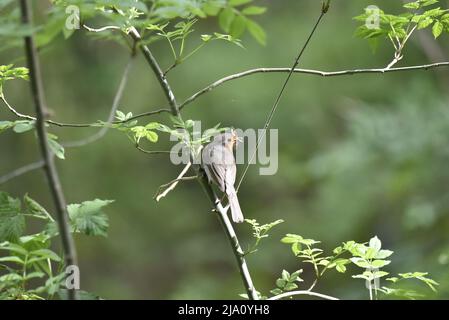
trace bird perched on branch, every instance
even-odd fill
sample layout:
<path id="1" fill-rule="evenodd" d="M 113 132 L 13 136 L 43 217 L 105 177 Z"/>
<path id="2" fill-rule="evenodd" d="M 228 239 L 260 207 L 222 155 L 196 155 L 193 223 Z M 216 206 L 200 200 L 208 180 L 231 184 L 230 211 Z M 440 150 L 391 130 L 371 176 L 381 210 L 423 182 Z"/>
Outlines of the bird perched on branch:
<path id="1" fill-rule="evenodd" d="M 221 191 L 225 193 L 228 199 L 233 221 L 236 223 L 242 223 L 244 219 L 239 203 L 234 185 L 236 178 L 237 168 L 233 150 L 238 140 L 238 137 L 235 130 L 229 130 L 231 131 L 215 136 L 212 142 L 211 142 L 203 149 L 202 153 L 203 167 L 209 181 L 215 183 Z"/>

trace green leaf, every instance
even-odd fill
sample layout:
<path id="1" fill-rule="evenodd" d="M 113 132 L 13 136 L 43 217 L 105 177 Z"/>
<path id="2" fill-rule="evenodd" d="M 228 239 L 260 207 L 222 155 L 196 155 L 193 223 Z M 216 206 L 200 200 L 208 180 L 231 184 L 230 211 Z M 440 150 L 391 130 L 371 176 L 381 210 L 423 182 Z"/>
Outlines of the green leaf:
<path id="1" fill-rule="evenodd" d="M 0 133 L 1 133 L 6 130 L 14 126 L 15 123 L 10 121 L 0 121 Z"/>
<path id="2" fill-rule="evenodd" d="M 264 45 L 266 45 L 266 34 L 262 27 L 259 24 L 252 20 L 248 19 L 247 20 L 247 27 L 252 36 L 261 44 Z"/>
<path id="3" fill-rule="evenodd" d="M 0 192 L 0 242 L 7 241 L 15 242 L 22 234 L 25 228 L 25 219 L 21 212 L 21 204 L 19 199 L 11 198 L 8 194 L 4 192 Z"/>
<path id="4" fill-rule="evenodd" d="M 229 0 L 229 5 L 234 6 L 234 7 L 237 6 L 243 5 L 249 3 L 253 1 L 254 0 Z"/>
<path id="5" fill-rule="evenodd" d="M 233 9 L 230 7 L 228 7 L 221 11 L 218 17 L 220 28 L 221 26 L 221 29 L 228 33 L 229 33 L 231 25 L 235 17 L 235 13 Z"/>
<path id="6" fill-rule="evenodd" d="M 337 264 L 336 266 L 336 270 L 341 273 L 345 273 L 347 269 L 345 265 L 343 264 Z"/>
<path id="7" fill-rule="evenodd" d="M 146 138 L 151 142 L 156 143 L 158 140 L 158 134 L 156 132 L 152 131 L 147 131 L 146 134 Z"/>
<path id="8" fill-rule="evenodd" d="M 375 260 L 371 262 L 372 267 L 375 268 L 381 268 L 389 264 L 390 264 L 391 261 L 385 260 Z"/>
<path id="9" fill-rule="evenodd" d="M 24 197 L 24 202 L 25 208 L 29 214 L 30 214 L 43 218 L 47 220 L 51 220 L 49 218 L 50 214 L 47 212 L 45 208 L 41 206 L 41 205 L 31 198 L 30 198 L 27 193 Z"/>
<path id="10" fill-rule="evenodd" d="M 218 14 L 222 8 L 222 4 L 218 3 L 208 2 L 206 2 L 202 8 L 205 13 L 209 16 L 214 16 L 218 15 Z"/>
<path id="11" fill-rule="evenodd" d="M 14 132 L 19 133 L 23 133 L 31 130 L 34 129 L 35 123 L 34 121 L 22 120 L 24 121 L 18 121 L 14 122 L 16 123 L 13 129 Z"/>
<path id="12" fill-rule="evenodd" d="M 230 35 L 235 38 L 239 38 L 243 34 L 246 29 L 246 19 L 244 16 L 240 15 L 238 15 L 233 21 L 230 28 Z"/>
<path id="13" fill-rule="evenodd" d="M 97 235 L 106 236 L 108 227 L 109 227 L 108 218 L 105 213 L 102 212 L 102 208 L 108 205 L 114 201 L 112 200 L 104 200 L 96 199 L 92 201 L 86 201 L 80 204 L 72 204 L 68 205 L 68 210 L 71 222 L 72 227 L 74 231 L 78 231 L 83 233 L 87 235 Z"/>
<path id="14" fill-rule="evenodd" d="M 298 288 L 298 285 L 295 283 L 287 283 L 284 288 L 285 291 L 290 291 L 294 290 Z"/>
<path id="15" fill-rule="evenodd" d="M 377 259 L 384 259 L 392 255 L 393 253 L 393 251 L 389 250 L 381 250 L 378 252 L 377 253 L 374 258 Z"/>
<path id="16" fill-rule="evenodd" d="M 369 247 L 375 249 L 377 253 L 381 248 L 381 243 L 380 239 L 376 236 L 372 238 L 371 238 L 369 242 Z"/>
<path id="17" fill-rule="evenodd" d="M 276 286 L 278 286 L 280 288 L 284 288 L 285 284 L 286 286 L 287 281 L 283 279 L 277 279 L 276 282 Z"/>
<path id="18" fill-rule="evenodd" d="M 20 258 L 16 256 L 8 256 L 6 257 L 0 257 L 0 262 L 13 262 L 22 265 L 24 264 L 24 261 Z"/>
<path id="19" fill-rule="evenodd" d="M 50 134 L 47 138 L 48 144 L 50 148 L 54 155 L 60 159 L 64 160 L 65 158 L 65 151 L 64 147 L 57 142 L 54 136 L 50 136 Z"/>
<path id="20" fill-rule="evenodd" d="M 288 234 L 280 240 L 282 241 L 280 242 L 284 243 L 289 244 L 298 242 L 303 239 L 303 237 L 295 234 Z"/>
<path id="21" fill-rule="evenodd" d="M 7 250 L 11 252 L 14 252 L 20 255 L 24 255 L 28 254 L 28 252 L 25 248 L 18 244 L 13 243 L 6 241 L 7 242 L 0 243 L 0 249 L 5 250 Z"/>
<path id="22" fill-rule="evenodd" d="M 61 261 L 61 259 L 57 254 L 52 251 L 48 249 L 37 249 L 39 250 L 32 251 L 31 250 L 30 255 L 35 256 L 42 257 L 40 258 L 48 259 L 59 262 Z"/>
<path id="23" fill-rule="evenodd" d="M 411 9 L 415 9 L 415 10 L 420 8 L 420 4 L 417 2 L 409 2 L 411 3 L 407 3 L 403 5 L 404 8 Z"/>
<path id="24" fill-rule="evenodd" d="M 288 281 L 289 281 L 290 277 L 290 275 L 288 271 L 284 270 L 282 272 L 282 279 Z"/>
<path id="25" fill-rule="evenodd" d="M 444 25 L 440 21 L 436 21 L 432 28 L 432 32 L 434 36 L 435 39 L 439 37 L 442 33 L 444 29 Z"/>
<path id="26" fill-rule="evenodd" d="M 419 21 L 418 26 L 418 30 L 424 29 L 431 25 L 432 24 L 434 20 L 431 18 L 427 18 L 429 17 L 425 18 Z"/>
<path id="27" fill-rule="evenodd" d="M 265 13 L 267 9 L 266 7 L 256 6 L 249 6 L 245 8 L 240 12 L 244 15 L 259 15 Z"/>

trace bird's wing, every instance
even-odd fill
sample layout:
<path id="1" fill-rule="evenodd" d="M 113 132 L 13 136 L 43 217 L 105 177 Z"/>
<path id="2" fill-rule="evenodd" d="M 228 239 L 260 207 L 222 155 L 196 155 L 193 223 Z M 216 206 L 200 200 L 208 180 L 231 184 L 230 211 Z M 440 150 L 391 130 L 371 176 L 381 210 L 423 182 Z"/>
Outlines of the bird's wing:
<path id="1" fill-rule="evenodd" d="M 221 191 L 225 192 L 225 185 L 226 169 L 224 165 L 223 166 L 223 161 L 222 156 L 224 151 L 222 146 L 211 143 L 203 150 L 203 166 L 208 177 L 212 181 L 218 185 Z"/>

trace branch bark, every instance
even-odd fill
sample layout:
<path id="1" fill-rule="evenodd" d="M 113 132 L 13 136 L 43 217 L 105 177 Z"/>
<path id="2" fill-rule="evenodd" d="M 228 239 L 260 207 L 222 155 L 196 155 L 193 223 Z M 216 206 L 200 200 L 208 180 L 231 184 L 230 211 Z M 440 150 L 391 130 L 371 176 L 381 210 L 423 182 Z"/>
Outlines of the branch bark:
<path id="1" fill-rule="evenodd" d="M 440 62 L 436 63 L 395 68 L 388 68 L 358 69 L 335 71 L 331 72 L 316 70 L 295 68 L 294 73 L 325 77 L 346 76 L 360 74 L 380 74 L 411 71 L 418 70 L 427 70 L 444 67 L 449 67 L 449 62 Z M 179 109 L 181 110 L 189 104 L 190 104 L 201 96 L 211 91 L 227 82 L 246 77 L 252 75 L 262 73 L 287 73 L 291 71 L 291 68 L 257 68 L 230 75 L 220 79 L 203 88 L 180 104 Z"/>
<path id="2" fill-rule="evenodd" d="M 156 59 L 147 45 L 139 44 L 140 40 L 141 42 L 141 37 L 137 30 L 133 26 L 129 32 L 130 35 L 133 39 L 138 44 L 140 49 L 157 78 L 163 90 L 166 97 L 171 108 L 171 111 L 174 116 L 180 116 L 180 110 L 177 103 L 175 96 L 165 76 Z"/>
<path id="3" fill-rule="evenodd" d="M 284 298 L 296 296 L 301 296 L 301 295 L 318 297 L 327 300 L 338 300 L 340 299 L 331 296 L 314 292 L 306 290 L 302 290 L 304 291 L 295 291 L 287 292 L 267 299 L 270 300 L 280 300 Z"/>
<path id="4" fill-rule="evenodd" d="M 47 177 L 51 193 L 55 206 L 59 230 L 61 237 L 66 266 L 77 265 L 77 260 L 75 246 L 69 227 L 67 208 L 65 199 L 59 177 L 48 142 L 48 137 L 45 125 L 46 111 L 40 65 L 38 55 L 33 36 L 25 36 L 25 48 L 30 77 L 32 96 L 36 112 L 36 127 L 39 144 L 40 149 L 43 157 L 45 173 Z M 23 24 L 28 25 L 32 25 L 32 10 L 27 0 L 20 0 L 21 15 Z M 69 289 L 69 299 L 73 300 L 77 298 L 75 289 Z"/>

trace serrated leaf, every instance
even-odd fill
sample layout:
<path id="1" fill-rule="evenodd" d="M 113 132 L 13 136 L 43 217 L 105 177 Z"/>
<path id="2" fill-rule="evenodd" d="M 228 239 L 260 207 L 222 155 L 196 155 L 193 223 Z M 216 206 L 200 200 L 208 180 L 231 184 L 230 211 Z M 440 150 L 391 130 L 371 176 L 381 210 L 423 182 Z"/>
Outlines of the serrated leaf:
<path id="1" fill-rule="evenodd" d="M 8 194 L 4 192 L 0 192 L 0 242 L 7 241 L 13 242 L 17 241 L 22 234 L 25 228 L 25 219 L 21 211 L 21 204 L 19 199 L 11 198 Z"/>
<path id="2" fill-rule="evenodd" d="M 31 198 L 30 198 L 27 193 L 24 197 L 24 202 L 25 208 L 30 214 L 44 218 L 48 220 L 50 215 L 49 214 L 44 207 L 39 204 L 38 202 Z"/>
<path id="3" fill-rule="evenodd" d="M 107 215 L 101 210 L 106 206 L 113 202 L 113 200 L 104 200 L 96 199 L 92 201 L 86 201 L 80 204 L 72 204 L 68 205 L 68 211 L 70 218 L 70 220 L 73 230 L 81 232 L 87 235 L 95 235 L 106 236 L 109 225 Z"/>

